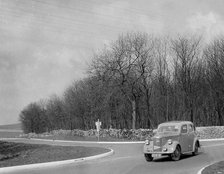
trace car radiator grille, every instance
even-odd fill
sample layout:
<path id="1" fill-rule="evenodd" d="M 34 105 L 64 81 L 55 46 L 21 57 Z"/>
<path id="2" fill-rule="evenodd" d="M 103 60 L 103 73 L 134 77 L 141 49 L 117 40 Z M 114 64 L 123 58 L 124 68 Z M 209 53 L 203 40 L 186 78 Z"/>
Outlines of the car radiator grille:
<path id="1" fill-rule="evenodd" d="M 153 141 L 154 146 L 153 149 L 155 152 L 160 152 L 162 149 L 162 141 L 161 140 L 163 139 L 159 138 L 154 138 Z"/>

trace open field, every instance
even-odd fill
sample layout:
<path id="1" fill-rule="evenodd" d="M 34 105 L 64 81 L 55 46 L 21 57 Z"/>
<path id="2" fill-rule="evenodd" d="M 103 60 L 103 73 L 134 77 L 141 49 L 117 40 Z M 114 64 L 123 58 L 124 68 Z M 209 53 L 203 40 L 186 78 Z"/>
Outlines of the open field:
<path id="1" fill-rule="evenodd" d="M 0 138 L 13 138 L 17 137 L 24 132 L 22 131 L 21 127 L 21 125 L 19 122 L 18 124 L 2 125 L 0 125 Z"/>
<path id="2" fill-rule="evenodd" d="M 17 132 L 13 132 L 7 131 L 3 130 L 5 131 L 0 130 L 0 138 L 14 138 L 19 136 L 22 132 L 18 132 L 20 131 Z"/>
<path id="3" fill-rule="evenodd" d="M 19 123 L 15 124 L 3 125 L 0 125 L 0 131 L 1 129 L 6 130 L 22 130 L 21 123 Z"/>
<path id="4" fill-rule="evenodd" d="M 109 151 L 108 149 L 96 147 L 89 147 L 73 146 L 75 147 L 67 146 L 56 146 L 44 145 L 32 144 L 16 143 L 10 142 L 0 141 L 0 167 L 12 166 L 29 164 L 46 162 L 63 160 L 72 159 L 90 156 L 99 154 L 104 153 Z"/>

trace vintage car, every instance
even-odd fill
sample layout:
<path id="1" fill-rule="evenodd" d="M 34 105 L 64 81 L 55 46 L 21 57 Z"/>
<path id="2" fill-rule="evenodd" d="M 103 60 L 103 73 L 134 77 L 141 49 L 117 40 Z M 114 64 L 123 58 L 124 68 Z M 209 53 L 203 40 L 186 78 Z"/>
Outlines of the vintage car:
<path id="1" fill-rule="evenodd" d="M 198 155 L 198 149 L 200 145 L 199 141 L 195 132 L 195 127 L 192 122 L 188 121 L 173 121 L 171 122 L 166 122 L 159 125 L 157 130 L 154 136 L 150 138 L 146 139 L 144 146 L 144 154 L 146 161 L 151 161 L 156 157 L 160 157 L 166 155 L 170 156 L 171 159 L 175 161 L 179 160 L 182 154 L 191 153 L 194 155 Z"/>

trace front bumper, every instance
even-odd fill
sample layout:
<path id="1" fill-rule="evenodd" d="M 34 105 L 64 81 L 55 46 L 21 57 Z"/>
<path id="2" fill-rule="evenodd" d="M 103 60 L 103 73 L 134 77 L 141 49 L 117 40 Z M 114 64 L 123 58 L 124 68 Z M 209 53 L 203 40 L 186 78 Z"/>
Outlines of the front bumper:
<path id="1" fill-rule="evenodd" d="M 142 151 L 146 154 L 161 154 L 168 155 L 173 153 L 175 149 L 174 146 L 170 145 L 166 145 L 161 147 L 160 148 L 155 150 L 154 147 L 153 147 L 149 145 L 144 145 L 144 150 Z"/>

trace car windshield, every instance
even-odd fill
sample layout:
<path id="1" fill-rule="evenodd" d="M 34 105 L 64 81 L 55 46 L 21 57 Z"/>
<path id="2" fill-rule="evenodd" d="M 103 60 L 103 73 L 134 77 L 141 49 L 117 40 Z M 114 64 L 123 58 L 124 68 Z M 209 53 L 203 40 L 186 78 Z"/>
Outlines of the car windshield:
<path id="1" fill-rule="evenodd" d="M 158 129 L 159 134 L 160 133 L 169 132 L 178 132 L 179 131 L 179 127 L 176 125 L 168 125 L 164 126 L 160 126 Z"/>

